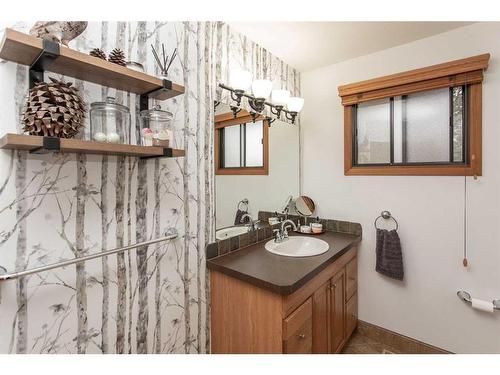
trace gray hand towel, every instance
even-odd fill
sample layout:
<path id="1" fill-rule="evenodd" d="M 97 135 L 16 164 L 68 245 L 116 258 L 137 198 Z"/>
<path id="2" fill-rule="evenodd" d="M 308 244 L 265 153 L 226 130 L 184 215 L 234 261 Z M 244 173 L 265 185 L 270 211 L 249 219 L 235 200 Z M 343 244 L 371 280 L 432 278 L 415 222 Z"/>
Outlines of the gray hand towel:
<path id="1" fill-rule="evenodd" d="M 376 254 L 376 271 L 386 276 L 399 280 L 403 280 L 404 275 L 402 253 L 400 240 L 396 230 L 377 229 Z"/>
<path id="2" fill-rule="evenodd" d="M 247 217 L 246 216 L 242 223 L 242 221 L 241 220 L 243 215 L 248 213 L 247 212 L 247 211 L 242 210 L 238 209 L 236 213 L 235 218 L 234 225 L 240 225 L 243 223 L 247 223 L 249 222 L 249 218 Z"/>

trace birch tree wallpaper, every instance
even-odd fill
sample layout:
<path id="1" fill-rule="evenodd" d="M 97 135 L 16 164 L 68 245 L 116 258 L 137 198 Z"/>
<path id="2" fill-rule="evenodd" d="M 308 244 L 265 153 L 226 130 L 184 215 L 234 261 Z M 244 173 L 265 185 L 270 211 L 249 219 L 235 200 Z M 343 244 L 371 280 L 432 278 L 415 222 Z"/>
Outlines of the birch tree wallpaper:
<path id="1" fill-rule="evenodd" d="M 244 67 L 254 72 L 254 77 L 266 77 L 273 80 L 276 88 L 287 88 L 295 95 L 300 95 L 300 78 L 298 72 L 222 22 L 90 22 L 85 32 L 70 43 L 70 47 L 86 53 L 97 46 L 109 53 L 113 48 L 124 49 L 127 59 L 142 63 L 149 74 L 159 74 L 154 65 L 150 44 L 158 47 L 164 42 L 170 54 L 177 47 L 178 55 L 169 74 L 172 81 L 185 86 L 185 94 L 156 104 L 173 113 L 173 147 L 186 150 L 185 158 L 142 159 L 101 155 L 69 154 L 30 154 L 24 151 L 0 151 L 0 265 L 11 271 L 17 271 L 160 237 L 167 228 L 175 228 L 179 234 L 177 239 L 1 283 L 0 288 L 0 353 L 210 353 L 210 291 L 205 264 L 205 246 L 214 239 L 214 223 L 213 100 L 230 101 L 217 87 L 218 82 L 228 82 L 230 68 Z M 8 132 L 21 133 L 20 116 L 28 90 L 28 67 L 3 61 L 0 65 L 1 98 L 0 125 L 2 135 Z M 138 99 L 135 95 L 46 72 L 45 79 L 52 77 L 76 83 L 88 105 L 111 96 L 131 109 L 133 130 L 138 122 Z M 29 21 L 0 25 L 25 32 L 33 25 Z M 88 125 L 82 137 L 88 140 Z M 132 143 L 137 142 L 133 131 Z"/>

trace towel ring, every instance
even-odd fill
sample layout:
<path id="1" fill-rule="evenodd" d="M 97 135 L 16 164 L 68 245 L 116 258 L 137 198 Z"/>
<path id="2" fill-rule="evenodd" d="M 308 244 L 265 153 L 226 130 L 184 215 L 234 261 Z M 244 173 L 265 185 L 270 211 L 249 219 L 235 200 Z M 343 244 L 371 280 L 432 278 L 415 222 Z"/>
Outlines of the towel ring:
<path id="1" fill-rule="evenodd" d="M 242 204 L 243 204 L 245 208 L 241 211 L 248 211 L 248 207 L 249 201 L 247 198 L 246 198 L 242 199 L 242 200 L 238 202 L 237 209 L 240 210 L 242 209 L 240 208 Z"/>
<path id="2" fill-rule="evenodd" d="M 392 219 L 394 222 L 396 226 L 395 230 L 397 231 L 399 226 L 397 221 L 392 215 L 390 212 L 385 210 L 386 211 L 382 211 L 380 215 L 375 219 L 374 224 L 374 225 L 376 229 L 381 229 L 377 227 L 377 222 L 380 218 L 387 219 Z"/>

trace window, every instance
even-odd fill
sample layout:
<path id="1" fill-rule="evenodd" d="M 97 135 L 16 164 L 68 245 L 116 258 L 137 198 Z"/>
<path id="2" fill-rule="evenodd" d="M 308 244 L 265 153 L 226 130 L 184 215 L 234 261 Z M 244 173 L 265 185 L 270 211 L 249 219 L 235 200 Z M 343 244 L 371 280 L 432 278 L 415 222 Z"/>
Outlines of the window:
<path id="1" fill-rule="evenodd" d="M 483 72 L 488 66 L 489 54 L 486 54 L 415 70 L 338 87 L 344 110 L 344 166 L 346 175 L 481 175 L 481 132 L 482 90 Z"/>
<path id="2" fill-rule="evenodd" d="M 228 175 L 232 174 L 245 175 L 268 174 L 268 121 L 262 118 L 257 118 L 254 122 L 249 114 L 245 113 L 236 117 L 223 115 L 216 116 L 215 129 L 215 143 L 216 174 L 223 174 Z"/>
<path id="3" fill-rule="evenodd" d="M 353 107 L 353 134 L 354 166 L 393 165 L 430 165 L 434 164 L 447 165 L 465 165 L 467 160 L 466 150 L 467 136 L 464 132 L 465 128 L 464 123 L 466 106 L 466 86 L 459 86 L 450 88 L 443 88 L 360 103 Z"/>

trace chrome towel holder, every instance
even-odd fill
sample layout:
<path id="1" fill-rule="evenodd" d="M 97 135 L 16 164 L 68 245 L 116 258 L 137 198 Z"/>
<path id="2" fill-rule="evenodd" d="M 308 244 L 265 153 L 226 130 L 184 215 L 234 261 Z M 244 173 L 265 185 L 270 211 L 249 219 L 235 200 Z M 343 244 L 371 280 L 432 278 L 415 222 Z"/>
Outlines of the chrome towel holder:
<path id="1" fill-rule="evenodd" d="M 462 300 L 467 303 L 472 304 L 472 299 L 471 294 L 463 290 L 459 290 L 461 291 L 457 291 L 457 296 Z M 500 299 L 495 299 L 497 300 L 492 300 L 492 302 L 494 310 L 500 310 Z"/>
<path id="2" fill-rule="evenodd" d="M 375 229 L 381 229 L 377 227 L 377 221 L 381 218 L 388 220 L 388 219 L 392 219 L 394 222 L 396 226 L 395 230 L 397 231 L 399 226 L 397 221 L 392 215 L 390 211 L 385 210 L 383 211 L 382 211 L 380 215 L 375 219 L 374 224 Z"/>

